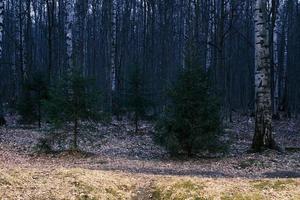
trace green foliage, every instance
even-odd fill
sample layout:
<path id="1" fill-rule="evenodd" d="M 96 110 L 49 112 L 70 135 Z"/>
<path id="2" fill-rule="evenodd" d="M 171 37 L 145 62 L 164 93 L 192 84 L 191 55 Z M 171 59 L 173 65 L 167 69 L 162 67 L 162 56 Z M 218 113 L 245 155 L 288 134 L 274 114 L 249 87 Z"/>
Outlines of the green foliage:
<path id="1" fill-rule="evenodd" d="M 176 85 L 169 93 L 171 103 L 167 106 L 163 115 L 157 125 L 156 141 L 167 148 L 173 156 L 182 153 L 187 154 L 190 156 L 202 151 L 214 151 L 220 148 L 220 140 L 221 127 L 219 113 L 220 110 L 218 102 L 216 98 L 210 89 L 208 79 L 205 72 L 199 68 L 193 68 L 189 69 L 186 69 L 180 77 Z"/>
<path id="2" fill-rule="evenodd" d="M 42 73 L 38 72 L 34 74 L 33 73 L 32 79 L 27 81 L 24 86 L 23 89 L 22 95 L 17 105 L 17 110 L 19 114 L 21 117 L 20 122 L 26 124 L 31 124 L 38 121 L 40 126 L 41 121 L 42 113 L 41 105 L 42 101 L 46 99 L 48 94 L 48 85 L 45 77 Z"/>
<path id="3" fill-rule="evenodd" d="M 50 89 L 49 97 L 45 102 L 44 100 L 43 106 L 47 112 L 47 119 L 53 126 L 56 131 L 53 132 L 53 135 L 59 135 L 63 136 L 65 133 L 58 134 L 57 130 L 67 129 L 71 129 L 73 134 L 72 137 L 72 148 L 77 150 L 78 144 L 78 138 L 79 134 L 80 122 L 85 121 L 92 121 L 97 122 L 104 119 L 104 115 L 100 109 L 100 102 L 101 98 L 100 92 L 95 91 L 93 81 L 84 77 L 79 71 L 75 70 L 69 75 L 61 78 L 54 87 Z M 67 132 L 71 130 L 66 130 Z"/>
<path id="4" fill-rule="evenodd" d="M 147 99 L 140 69 L 137 67 L 135 67 L 131 75 L 129 83 L 129 88 L 127 92 L 127 104 L 128 110 L 134 114 L 135 131 L 137 134 L 138 130 L 138 122 L 143 116 L 144 118 L 147 109 L 150 105 L 151 104 L 149 100 Z"/>

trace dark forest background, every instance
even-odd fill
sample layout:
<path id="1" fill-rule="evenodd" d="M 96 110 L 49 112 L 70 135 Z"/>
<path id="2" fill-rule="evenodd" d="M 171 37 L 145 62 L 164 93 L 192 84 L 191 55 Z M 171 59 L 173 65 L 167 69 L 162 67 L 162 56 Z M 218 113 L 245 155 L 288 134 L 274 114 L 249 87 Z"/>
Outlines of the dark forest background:
<path id="1" fill-rule="evenodd" d="M 167 100 L 166 91 L 177 79 L 181 71 L 189 65 L 200 66 L 208 73 L 210 82 L 220 99 L 222 107 L 222 118 L 229 120 L 232 111 L 247 113 L 251 113 L 254 108 L 254 41 L 253 2 L 249 0 L 103 0 L 78 0 L 74 1 L 52 0 L 6 0 L 4 6 L 4 16 L 3 55 L 1 59 L 0 88 L 2 102 L 9 107 L 16 106 L 22 95 L 26 82 L 30 82 L 36 76 L 44 76 L 50 85 L 66 73 L 67 64 L 66 29 L 67 17 L 72 16 L 71 24 L 72 32 L 72 58 L 74 67 L 79 68 L 85 77 L 96 79 L 96 87 L 102 91 L 103 100 L 102 105 L 103 109 L 114 114 L 122 113 L 126 108 L 126 96 L 130 87 L 130 77 L 135 69 L 139 68 L 143 93 L 147 96 L 152 103 L 149 112 L 156 114 L 162 111 Z M 283 112 L 289 116 L 299 111 L 300 87 L 300 69 L 297 63 L 300 63 L 300 6 L 298 0 L 273 0 L 268 3 L 270 40 L 272 60 L 272 96 L 274 113 Z M 66 6 L 67 2 L 71 3 L 71 7 Z"/>

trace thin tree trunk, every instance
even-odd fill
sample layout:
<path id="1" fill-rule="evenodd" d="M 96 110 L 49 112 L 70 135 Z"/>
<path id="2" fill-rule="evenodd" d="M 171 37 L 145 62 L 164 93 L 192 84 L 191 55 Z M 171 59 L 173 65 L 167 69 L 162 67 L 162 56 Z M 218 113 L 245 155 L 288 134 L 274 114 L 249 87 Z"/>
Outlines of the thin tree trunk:
<path id="1" fill-rule="evenodd" d="M 279 115 L 278 111 L 279 105 L 279 69 L 278 71 L 279 66 L 279 62 L 278 60 L 279 56 L 278 46 L 279 32 L 279 28 L 280 24 L 278 14 L 278 5 L 279 1 L 275 0 L 272 0 L 272 32 L 271 45 L 273 52 L 272 51 L 273 55 L 272 60 L 273 60 L 272 65 L 273 63 L 273 116 L 278 119 L 279 119 Z"/>
<path id="2" fill-rule="evenodd" d="M 72 59 L 73 53 L 73 40 L 72 29 L 74 13 L 72 1 L 70 0 L 68 0 L 66 3 L 66 19 L 65 24 L 66 38 L 67 56 L 67 71 L 70 75 L 73 68 L 73 57 Z"/>
<path id="3" fill-rule="evenodd" d="M 4 0 L 0 0 L 0 60 L 2 60 L 2 56 L 3 40 L 4 22 Z M 0 89 L 1 93 L 0 98 L 0 126 L 5 125 L 6 123 L 4 116 L 3 106 L 2 91 L 2 80 L 0 80 Z M 3 69 L 2 70 L 3 65 L 1 63 L 0 66 L 0 73 L 2 73 Z"/>
<path id="4" fill-rule="evenodd" d="M 111 45 L 110 52 L 111 50 L 110 54 L 111 58 L 110 57 L 111 71 L 111 91 L 114 92 L 115 92 L 116 86 L 116 64 L 115 60 L 116 52 L 116 16 L 116 2 L 113 0 L 111 2 L 111 39 L 110 47 Z"/>
<path id="5" fill-rule="evenodd" d="M 213 5 L 212 6 L 210 2 L 209 4 L 208 13 L 209 11 L 208 17 L 208 21 L 207 36 L 206 53 L 206 66 L 205 68 L 207 72 L 211 66 L 212 62 L 211 60 L 212 58 L 212 49 L 211 45 L 212 41 L 212 36 L 214 35 L 213 26 L 214 21 L 213 20 L 213 13 L 212 9 Z"/>
<path id="6" fill-rule="evenodd" d="M 48 79 L 48 83 L 52 82 L 51 81 L 52 65 L 52 45 L 53 44 L 52 39 L 53 30 L 54 18 L 54 10 L 55 2 L 54 4 L 53 0 L 48 0 L 46 1 L 47 11 L 48 29 L 48 36 L 47 40 L 48 44 Z"/>
<path id="7" fill-rule="evenodd" d="M 288 35 L 289 37 L 288 30 L 288 24 L 286 24 L 282 34 L 283 36 L 283 46 L 284 50 L 283 57 L 283 65 L 281 77 L 281 90 L 282 94 L 280 102 L 280 110 L 285 113 L 286 116 L 288 116 L 289 109 L 288 106 L 288 94 L 287 75 L 288 57 Z"/>
<path id="8" fill-rule="evenodd" d="M 30 75 L 32 70 L 32 59 L 33 53 L 32 55 L 33 45 L 32 30 L 32 26 L 31 7 L 31 0 L 27 0 L 25 5 L 26 7 L 26 27 L 24 37 L 25 48 L 24 55 L 24 62 L 26 66 L 27 72 L 27 79 Z"/>
<path id="9" fill-rule="evenodd" d="M 27 78 L 27 69 L 25 64 L 24 55 L 24 42 L 23 25 L 23 1 L 21 0 L 19 0 L 19 11 L 18 15 L 19 25 L 18 23 L 19 27 L 18 26 L 19 30 L 19 59 L 21 75 L 21 87 L 20 87 L 22 95 L 24 95 L 24 83 L 26 82 Z"/>

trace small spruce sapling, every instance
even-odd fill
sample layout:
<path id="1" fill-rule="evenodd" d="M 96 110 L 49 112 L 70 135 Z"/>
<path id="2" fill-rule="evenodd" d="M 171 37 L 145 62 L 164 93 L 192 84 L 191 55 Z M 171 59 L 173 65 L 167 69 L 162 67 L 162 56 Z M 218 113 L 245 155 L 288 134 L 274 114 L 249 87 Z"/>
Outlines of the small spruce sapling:
<path id="1" fill-rule="evenodd" d="M 135 128 L 135 132 L 137 135 L 139 127 L 139 122 L 144 115 L 145 117 L 146 109 L 149 107 L 150 103 L 146 96 L 145 92 L 144 83 L 143 85 L 142 75 L 139 68 L 140 67 L 134 67 L 133 71 L 130 77 L 128 90 L 127 93 L 127 106 L 129 111 L 133 113 L 133 119 Z"/>
<path id="2" fill-rule="evenodd" d="M 42 114 L 42 110 L 41 106 L 42 102 L 43 101 L 47 98 L 48 94 L 48 85 L 45 76 L 41 73 L 37 72 L 33 74 L 32 79 L 27 81 L 24 86 L 23 89 L 22 96 L 17 106 L 18 113 L 20 114 L 21 118 L 21 123 L 30 124 L 36 122 L 38 122 L 38 126 L 41 127 Z"/>
<path id="3" fill-rule="evenodd" d="M 54 125 L 54 129 L 59 129 L 60 130 L 67 127 L 71 124 L 71 130 L 72 134 L 69 136 L 72 142 L 71 146 L 71 150 L 78 151 L 79 131 L 81 125 L 81 121 L 87 120 L 88 121 L 93 120 L 91 121 L 97 122 L 103 120 L 104 116 L 100 109 L 100 92 L 95 91 L 93 88 L 93 81 L 84 77 L 78 70 L 74 70 L 71 74 L 64 77 L 57 81 L 57 84 L 50 90 L 49 97 L 44 103 L 44 107 L 47 112 L 47 117 L 50 123 Z"/>
<path id="4" fill-rule="evenodd" d="M 164 113 L 157 125 L 156 140 L 159 144 L 163 145 L 172 155 L 185 154 L 191 156 L 203 151 L 212 151 L 218 149 L 220 144 L 220 140 L 221 127 L 219 113 L 220 110 L 219 105 L 209 86 L 209 82 L 205 71 L 200 68 L 192 68 L 188 69 L 185 69 L 174 88 L 170 90 L 169 95 L 171 102 L 166 108 Z"/>

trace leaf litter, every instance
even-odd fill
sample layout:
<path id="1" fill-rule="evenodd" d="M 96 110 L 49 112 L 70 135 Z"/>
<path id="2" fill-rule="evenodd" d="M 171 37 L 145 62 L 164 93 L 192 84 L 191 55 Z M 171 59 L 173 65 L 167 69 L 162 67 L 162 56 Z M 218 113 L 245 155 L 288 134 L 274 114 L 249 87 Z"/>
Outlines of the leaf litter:
<path id="1" fill-rule="evenodd" d="M 132 123 L 126 120 L 120 121 L 115 120 L 106 125 L 97 125 L 96 130 L 84 130 L 84 135 L 92 136 L 93 142 L 83 138 L 80 142 L 81 152 L 71 153 L 66 151 L 53 154 L 37 154 L 33 148 L 41 134 L 40 130 L 34 127 L 21 127 L 16 124 L 0 128 L 0 195 L 4 188 L 9 188 L 19 197 L 23 195 L 23 199 L 32 199 L 42 197 L 44 193 L 56 199 L 71 199 L 75 196 L 82 199 L 130 199 L 135 197 L 139 199 L 153 199 L 152 196 L 158 195 L 157 199 L 177 199 L 167 195 L 178 187 L 188 187 L 189 183 L 177 186 L 176 182 L 185 182 L 192 179 L 192 183 L 197 182 L 198 192 L 192 194 L 203 194 L 203 187 L 198 188 L 201 181 L 207 179 L 205 189 L 211 183 L 216 189 L 223 180 L 228 186 L 223 189 L 229 199 L 233 199 L 230 189 L 245 184 L 245 189 L 253 192 L 253 199 L 257 194 L 262 200 L 265 194 L 273 195 L 275 199 L 288 199 L 283 194 L 279 197 L 277 193 L 271 194 L 274 188 L 266 186 L 263 193 L 255 190 L 255 184 L 251 180 L 258 181 L 266 179 L 274 185 L 277 178 L 293 178 L 299 185 L 300 171 L 300 151 L 296 151 L 300 144 L 300 124 L 298 119 L 274 122 L 274 129 L 276 140 L 283 146 L 296 150 L 283 153 L 272 151 L 266 151 L 260 154 L 248 152 L 253 134 L 254 124 L 251 118 L 237 116 L 233 123 L 225 128 L 231 143 L 230 151 L 224 156 L 216 155 L 209 158 L 177 159 L 172 159 L 165 150 L 153 142 L 153 135 L 154 131 L 153 124 L 146 122 L 141 123 L 141 131 L 134 135 Z M 43 184 L 50 184 L 54 191 L 58 189 L 66 181 L 67 193 L 72 196 L 64 196 L 63 192 L 57 196 L 46 189 L 41 188 Z M 95 183 L 76 183 L 83 178 L 91 179 L 95 176 Z M 95 192 L 95 188 L 102 188 L 102 195 L 112 195 L 108 197 L 101 196 Z M 25 190 L 31 191 L 26 187 L 32 187 L 37 193 L 26 194 Z M 103 188 L 100 183 L 103 177 L 109 186 Z M 188 189 L 183 189 L 179 195 L 188 195 Z M 300 191 L 293 189 L 295 193 L 293 197 L 299 197 Z M 9 194 L 3 194 L 10 200 Z M 284 194 L 288 189 L 279 193 Z M 224 195 L 218 192 L 217 196 Z M 243 196 L 243 192 L 237 194 Z M 98 173 L 96 177 L 93 173 Z"/>

